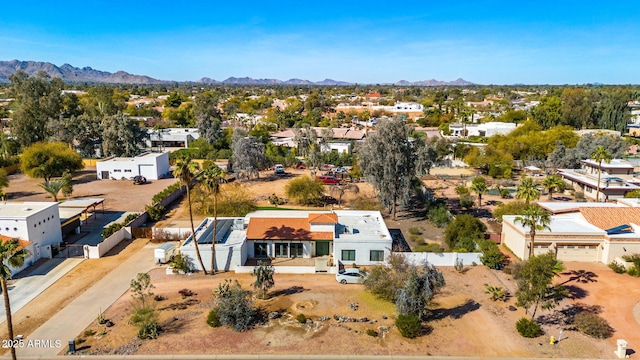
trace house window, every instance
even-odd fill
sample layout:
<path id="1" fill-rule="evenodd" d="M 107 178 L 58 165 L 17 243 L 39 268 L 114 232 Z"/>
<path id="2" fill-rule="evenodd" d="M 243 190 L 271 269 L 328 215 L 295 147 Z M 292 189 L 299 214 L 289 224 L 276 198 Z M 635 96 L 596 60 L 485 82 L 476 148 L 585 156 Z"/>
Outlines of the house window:
<path id="1" fill-rule="evenodd" d="M 265 243 L 254 243 L 254 256 L 257 257 L 267 257 L 268 255 L 267 248 L 267 244 Z"/>
<path id="2" fill-rule="evenodd" d="M 275 257 L 288 257 L 288 244 L 286 243 L 276 243 L 275 246 Z"/>
<path id="3" fill-rule="evenodd" d="M 121 169 L 114 169 L 113 172 L 121 172 Z"/>
<path id="4" fill-rule="evenodd" d="M 132 170 L 130 169 L 125 169 L 124 172 L 132 172 Z"/>
<path id="5" fill-rule="evenodd" d="M 371 250 L 370 253 L 370 261 L 383 261 L 384 259 L 384 251 L 378 250 Z"/>
<path id="6" fill-rule="evenodd" d="M 291 257 L 303 257 L 303 244 L 301 243 L 291 243 L 290 246 Z"/>
<path id="7" fill-rule="evenodd" d="M 342 250 L 341 257 L 343 261 L 355 261 L 355 250 Z"/>

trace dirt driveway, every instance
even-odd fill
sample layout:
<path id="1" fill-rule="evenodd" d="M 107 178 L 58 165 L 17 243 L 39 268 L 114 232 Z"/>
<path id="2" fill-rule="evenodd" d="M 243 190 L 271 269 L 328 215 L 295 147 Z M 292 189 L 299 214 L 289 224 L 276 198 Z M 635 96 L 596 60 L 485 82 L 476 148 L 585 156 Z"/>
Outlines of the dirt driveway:
<path id="1" fill-rule="evenodd" d="M 143 212 L 146 205 L 150 204 L 153 196 L 175 182 L 175 178 L 169 178 L 151 181 L 144 185 L 133 185 L 133 181 L 123 180 L 97 180 L 96 167 L 87 167 L 74 175 L 72 197 L 97 197 L 105 199 L 104 204 L 105 210 Z M 21 172 L 9 176 L 9 186 L 6 191 L 9 201 L 53 201 L 52 197 L 39 186 L 44 180 L 30 178 Z M 63 200 L 62 194 L 58 199 Z"/>

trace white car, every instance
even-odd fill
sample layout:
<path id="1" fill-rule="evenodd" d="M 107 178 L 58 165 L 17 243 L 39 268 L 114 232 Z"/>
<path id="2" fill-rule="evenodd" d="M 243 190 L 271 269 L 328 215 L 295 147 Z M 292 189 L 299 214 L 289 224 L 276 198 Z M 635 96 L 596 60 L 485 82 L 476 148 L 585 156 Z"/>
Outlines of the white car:
<path id="1" fill-rule="evenodd" d="M 349 268 L 343 270 L 336 274 L 336 280 L 342 284 L 358 284 L 362 283 L 367 276 L 365 272 L 359 269 L 355 268 Z"/>

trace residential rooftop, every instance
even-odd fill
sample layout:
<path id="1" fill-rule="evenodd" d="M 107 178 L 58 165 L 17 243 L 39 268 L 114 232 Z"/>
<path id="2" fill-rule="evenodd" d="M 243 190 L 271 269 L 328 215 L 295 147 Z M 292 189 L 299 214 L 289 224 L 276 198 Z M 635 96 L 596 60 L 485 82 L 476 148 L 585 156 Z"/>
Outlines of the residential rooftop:
<path id="1" fill-rule="evenodd" d="M 43 210 L 57 205 L 57 202 L 13 202 L 9 203 L 0 203 L 0 217 L 5 218 L 16 218 L 14 219 L 26 218 Z"/>

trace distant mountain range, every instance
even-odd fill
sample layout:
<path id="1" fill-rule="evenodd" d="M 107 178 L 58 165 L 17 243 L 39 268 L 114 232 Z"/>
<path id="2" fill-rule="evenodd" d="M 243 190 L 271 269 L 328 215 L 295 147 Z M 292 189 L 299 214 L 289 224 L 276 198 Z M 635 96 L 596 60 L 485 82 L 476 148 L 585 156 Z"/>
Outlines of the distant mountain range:
<path id="1" fill-rule="evenodd" d="M 41 71 L 48 73 L 52 77 L 61 78 L 64 82 L 77 83 L 100 83 L 123 84 L 163 84 L 175 82 L 170 80 L 159 80 L 147 76 L 130 74 L 124 71 L 113 73 L 97 70 L 90 67 L 78 68 L 68 64 L 58 66 L 48 62 L 24 61 L 13 60 L 9 61 L 0 61 L 0 82 L 9 83 L 9 76 L 21 70 L 29 75 L 34 75 Z M 221 82 L 207 77 L 204 77 L 194 83 L 211 84 L 263 85 L 311 85 L 340 86 L 353 85 L 353 83 L 328 79 L 316 82 L 294 78 L 284 81 L 276 79 L 254 79 L 250 77 L 231 77 Z M 421 81 L 411 82 L 403 80 L 392 84 L 398 86 L 460 86 L 473 85 L 475 84 L 460 78 L 452 82 L 440 81 L 434 79 Z"/>

